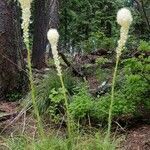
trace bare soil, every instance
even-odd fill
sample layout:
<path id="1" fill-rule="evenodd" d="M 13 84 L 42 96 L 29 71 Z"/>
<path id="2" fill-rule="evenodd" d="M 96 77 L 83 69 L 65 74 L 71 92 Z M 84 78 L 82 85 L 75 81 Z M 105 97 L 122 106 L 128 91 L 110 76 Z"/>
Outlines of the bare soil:
<path id="1" fill-rule="evenodd" d="M 123 145 L 123 150 L 150 150 L 150 125 L 146 125 L 142 124 L 140 125 L 138 125 L 132 129 L 129 130 L 127 135 L 126 140 Z"/>

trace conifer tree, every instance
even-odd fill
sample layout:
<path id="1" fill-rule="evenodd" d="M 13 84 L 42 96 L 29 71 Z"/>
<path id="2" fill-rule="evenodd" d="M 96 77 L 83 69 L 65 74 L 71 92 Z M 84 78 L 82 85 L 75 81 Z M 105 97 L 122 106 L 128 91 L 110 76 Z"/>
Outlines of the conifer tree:
<path id="1" fill-rule="evenodd" d="M 21 29 L 20 12 L 19 5 L 18 1 L 12 1 L 14 0 L 9 1 L 5 0 L 1 0 L 0 3 L 0 53 L 0 99 L 2 99 L 8 97 L 12 94 L 16 92 L 18 93 L 22 92 L 25 88 L 27 84 L 26 80 L 27 78 L 25 70 L 25 65 L 23 60 L 22 53 L 23 48 L 22 43 Z"/>

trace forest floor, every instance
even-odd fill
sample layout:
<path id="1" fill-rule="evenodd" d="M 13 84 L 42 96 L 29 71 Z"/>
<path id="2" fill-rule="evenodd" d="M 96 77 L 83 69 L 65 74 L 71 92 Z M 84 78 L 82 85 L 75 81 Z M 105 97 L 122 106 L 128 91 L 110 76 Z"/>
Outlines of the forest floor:
<path id="1" fill-rule="evenodd" d="M 2 138 L 1 140 L 1 136 L 6 137 L 14 137 L 17 135 L 24 134 L 34 138 L 37 137 L 37 133 L 36 120 L 34 119 L 32 114 L 27 112 L 21 113 L 19 112 L 23 109 L 20 106 L 19 102 L 9 102 L 1 101 L 0 104 L 0 144 L 1 146 L 4 142 Z M 123 137 L 121 144 L 121 147 L 117 149 L 120 150 L 150 150 L 150 125 L 145 122 L 141 120 L 131 123 L 130 127 L 123 127 L 123 128 L 120 126 L 116 128 L 121 128 L 121 133 L 118 132 L 117 138 L 118 137 Z M 75 73 L 75 75 L 79 75 L 83 73 L 84 73 L 84 68 L 80 68 L 80 65 L 91 64 L 95 61 L 97 57 L 103 55 L 103 54 L 97 52 L 93 54 L 82 57 L 79 56 L 75 58 L 76 66 L 78 67 L 72 68 Z M 110 82 L 111 78 L 109 74 L 111 72 L 107 72 L 108 76 L 105 74 L 103 75 L 104 77 L 101 81 L 97 80 L 97 79 L 93 74 L 91 75 L 85 76 L 88 78 L 86 78 L 89 84 L 90 89 L 95 93 L 99 92 L 100 89 L 98 87 L 108 80 L 108 84 Z M 48 121 L 48 122 L 44 127 L 47 133 L 60 135 L 61 137 L 65 136 L 65 129 L 63 126 L 59 125 L 55 125 L 55 124 Z M 34 71 L 34 75 L 36 79 L 37 85 L 45 75 L 47 75 L 48 70 L 43 71 L 35 70 Z M 112 68 L 113 64 L 113 60 L 110 62 L 101 67 L 108 68 Z M 103 52 L 106 56 L 105 51 L 100 50 L 99 52 Z M 53 67 L 53 63 L 52 66 L 50 67 Z M 2 150 L 1 147 L 0 150 Z"/>
<path id="2" fill-rule="evenodd" d="M 2 116 L 1 114 L 0 119 L 0 132 L 3 131 L 1 134 L 1 136 L 8 137 L 12 137 L 20 133 L 20 132 L 32 137 L 36 137 L 36 130 L 37 132 L 36 124 L 35 120 L 34 120 L 32 115 L 28 113 L 24 113 L 21 117 L 15 120 L 13 119 L 18 115 L 19 105 L 19 104 L 15 102 L 0 102 L 0 111 L 4 113 L 2 114 L 6 114 Z M 121 148 L 117 149 L 120 150 L 150 150 L 150 125 L 139 122 L 135 125 L 127 129 L 124 130 L 126 131 L 122 134 L 125 135 L 125 140 L 123 140 Z M 46 128 L 49 132 L 50 133 L 51 132 L 55 133 L 57 129 L 55 128 L 57 127 L 52 124 L 48 124 Z M 59 132 L 58 134 L 63 133 L 64 133 L 63 128 Z M 2 138 L 0 141 L 0 144 L 4 143 L 3 142 Z"/>

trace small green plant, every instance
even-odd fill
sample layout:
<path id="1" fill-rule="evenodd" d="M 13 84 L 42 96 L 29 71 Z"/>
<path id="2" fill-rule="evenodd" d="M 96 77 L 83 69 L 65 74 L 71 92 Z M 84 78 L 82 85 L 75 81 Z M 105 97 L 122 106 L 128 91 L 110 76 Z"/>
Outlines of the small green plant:
<path id="1" fill-rule="evenodd" d="M 63 92 L 62 88 L 60 88 L 57 90 L 54 88 L 53 88 L 50 93 L 49 97 L 50 103 L 50 105 L 47 111 L 48 111 L 48 112 L 51 117 L 52 121 L 54 121 L 56 123 L 60 121 L 62 119 L 60 115 L 63 114 L 64 114 L 64 110 L 63 101 L 64 101 L 63 96 Z"/>
<path id="2" fill-rule="evenodd" d="M 138 50 L 146 52 L 146 51 L 150 51 L 150 42 L 147 42 L 142 40 L 141 39 L 140 44 L 138 48 Z"/>
<path id="3" fill-rule="evenodd" d="M 70 112 L 75 119 L 81 119 L 81 120 L 87 117 L 88 116 L 90 116 L 90 112 L 93 106 L 93 99 L 91 95 L 89 93 L 87 89 L 87 87 L 82 85 L 83 86 L 79 86 L 79 88 L 76 88 L 76 94 L 72 97 L 72 101 L 69 106 L 69 108 Z"/>
<path id="4" fill-rule="evenodd" d="M 96 60 L 96 64 L 100 65 L 100 66 L 105 64 L 106 63 L 110 61 L 106 58 L 102 57 L 98 57 Z"/>
<path id="5" fill-rule="evenodd" d="M 6 147 L 9 147 L 10 150 L 24 150 L 28 149 L 29 139 L 28 139 L 24 136 L 15 136 L 17 137 L 13 137 L 6 140 Z"/>
<path id="6" fill-rule="evenodd" d="M 135 102 L 128 99 L 126 99 L 126 95 L 124 95 L 121 91 L 117 91 L 114 93 L 115 99 L 113 104 L 112 119 L 112 120 L 116 120 L 124 116 L 129 117 L 133 117 L 135 112 L 136 112 L 136 106 L 137 106 Z M 94 102 L 93 107 L 91 111 L 91 118 L 93 118 L 95 120 L 103 121 L 105 123 L 107 121 L 109 109 L 110 99 L 111 101 L 111 95 L 107 93 L 106 95 L 100 98 L 99 98 Z"/>

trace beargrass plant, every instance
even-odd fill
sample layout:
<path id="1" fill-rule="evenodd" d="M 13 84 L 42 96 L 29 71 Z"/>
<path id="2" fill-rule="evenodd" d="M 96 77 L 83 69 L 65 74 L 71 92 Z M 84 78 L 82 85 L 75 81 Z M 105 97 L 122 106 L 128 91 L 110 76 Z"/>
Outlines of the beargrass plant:
<path id="1" fill-rule="evenodd" d="M 116 79 L 118 66 L 121 54 L 122 54 L 122 51 L 124 47 L 128 37 L 129 28 L 131 24 L 133 19 L 130 11 L 126 8 L 123 8 L 119 10 L 117 14 L 117 23 L 121 26 L 120 33 L 120 40 L 118 42 L 118 47 L 116 49 L 116 63 L 113 75 L 112 85 L 111 94 L 111 99 L 109 111 L 108 123 L 108 127 L 107 131 L 106 140 L 108 140 L 110 136 L 111 125 L 112 121 L 112 115 L 114 100 L 114 95 L 115 91 L 114 93 Z"/>
<path id="2" fill-rule="evenodd" d="M 62 74 L 62 70 L 60 64 L 60 59 L 58 54 L 57 45 L 58 47 L 59 34 L 57 30 L 55 29 L 50 29 L 47 34 L 47 37 L 51 45 L 52 52 L 54 60 L 54 61 L 56 68 L 58 77 L 59 76 L 63 92 L 65 106 L 66 108 L 67 126 L 68 130 L 68 136 L 71 141 L 72 132 L 71 117 L 69 110 L 69 106 L 67 97 L 66 92 L 66 88 L 65 88 Z"/>
<path id="3" fill-rule="evenodd" d="M 22 8 L 23 24 L 22 22 L 23 34 L 24 42 L 25 42 L 27 49 L 27 59 L 29 72 L 28 73 L 30 83 L 31 95 L 32 102 L 35 114 L 36 114 L 37 122 L 37 124 L 40 136 L 43 138 L 44 138 L 44 133 L 41 120 L 39 113 L 38 108 L 35 97 L 35 89 L 33 81 L 32 67 L 31 62 L 31 53 L 29 47 L 29 33 L 28 28 L 29 30 L 30 15 L 31 11 L 30 13 L 30 6 L 31 2 L 32 1 L 28 0 L 25 2 L 24 0 L 20 0 L 20 1 Z"/>

